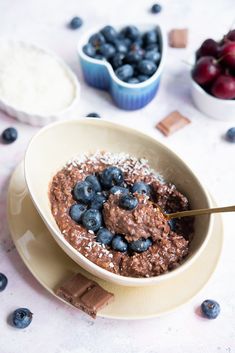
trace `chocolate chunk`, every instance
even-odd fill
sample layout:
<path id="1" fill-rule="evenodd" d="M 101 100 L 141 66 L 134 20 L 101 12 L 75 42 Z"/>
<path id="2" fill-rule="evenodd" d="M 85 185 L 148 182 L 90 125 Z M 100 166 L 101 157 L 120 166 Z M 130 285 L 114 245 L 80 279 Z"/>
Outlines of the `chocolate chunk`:
<path id="1" fill-rule="evenodd" d="M 177 111 L 173 111 L 166 117 L 157 124 L 156 127 L 158 129 L 165 135 L 168 136 L 180 129 L 182 128 L 191 122 L 188 118 L 184 117 L 182 114 Z"/>
<path id="2" fill-rule="evenodd" d="M 168 42 L 169 40 L 169 46 L 176 48 L 184 48 L 187 46 L 188 40 L 188 29 L 172 29 L 169 33 Z"/>
<path id="3" fill-rule="evenodd" d="M 56 295 L 57 295 L 77 308 L 85 312 L 89 315 L 95 318 L 98 311 L 108 304 L 113 299 L 114 295 L 103 289 L 100 285 L 93 281 L 85 277 L 82 274 L 78 273 L 71 277 L 64 282 L 62 284 L 56 291 Z"/>

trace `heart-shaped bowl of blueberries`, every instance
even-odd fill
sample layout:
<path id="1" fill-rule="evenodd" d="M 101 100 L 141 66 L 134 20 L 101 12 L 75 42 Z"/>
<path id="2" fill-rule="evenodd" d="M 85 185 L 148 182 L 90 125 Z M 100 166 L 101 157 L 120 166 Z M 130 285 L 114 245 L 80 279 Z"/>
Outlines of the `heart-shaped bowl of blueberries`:
<path id="1" fill-rule="evenodd" d="M 136 130 L 106 121 L 94 119 L 79 119 L 53 124 L 39 131 L 29 144 L 25 157 L 25 177 L 30 195 L 43 221 L 58 244 L 78 265 L 99 278 L 122 285 L 131 286 L 152 285 L 176 276 L 192 264 L 203 250 L 212 232 L 214 217 L 206 215 L 194 218 L 190 217 L 169 220 L 162 214 L 192 209 L 213 207 L 206 190 L 191 170 L 176 154 L 154 139 Z"/>
<path id="2" fill-rule="evenodd" d="M 162 71 L 165 59 L 166 45 L 166 36 L 160 26 L 153 25 L 123 26 L 111 26 L 107 25 L 106 27 L 93 29 L 85 34 L 78 43 L 78 52 L 84 79 L 89 85 L 99 89 L 108 90 L 115 104 L 120 108 L 126 110 L 134 110 L 139 109 L 147 105 L 154 97 L 158 90 Z"/>
<path id="3" fill-rule="evenodd" d="M 191 73 L 191 87 L 192 97 L 197 108 L 208 116 L 220 120 L 234 120 L 235 112 L 235 28 L 226 34 L 218 42 L 211 38 L 206 39 L 201 45 L 196 52 L 196 60 L 194 61 Z"/>

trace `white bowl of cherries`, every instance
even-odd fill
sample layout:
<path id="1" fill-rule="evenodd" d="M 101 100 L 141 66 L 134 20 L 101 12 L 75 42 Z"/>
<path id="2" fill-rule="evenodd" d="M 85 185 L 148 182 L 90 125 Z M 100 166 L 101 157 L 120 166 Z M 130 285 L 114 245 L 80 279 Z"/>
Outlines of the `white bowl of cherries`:
<path id="1" fill-rule="evenodd" d="M 203 42 L 201 46 L 196 52 L 196 59 L 191 72 L 191 87 L 192 97 L 197 108 L 207 115 L 216 119 L 225 120 L 235 119 L 235 29 L 230 31 L 224 36 L 222 40 L 217 42 L 212 39 L 208 39 Z"/>

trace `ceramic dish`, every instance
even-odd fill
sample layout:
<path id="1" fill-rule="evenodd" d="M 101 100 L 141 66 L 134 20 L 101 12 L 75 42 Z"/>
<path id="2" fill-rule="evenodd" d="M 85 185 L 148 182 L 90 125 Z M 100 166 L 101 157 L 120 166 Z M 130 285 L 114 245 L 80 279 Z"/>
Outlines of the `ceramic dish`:
<path id="1" fill-rule="evenodd" d="M 61 59 L 51 52 L 37 46 L 33 44 L 20 41 L 8 40 L 2 40 L 0 41 L 0 45 L 4 45 L 4 47 L 13 48 L 17 50 L 17 48 L 24 50 L 31 51 L 45 55 L 50 57 L 51 61 L 53 61 L 59 65 L 65 73 L 71 82 L 74 88 L 74 95 L 72 99 L 70 104 L 65 108 L 60 111 L 53 113 L 45 114 L 37 113 L 37 108 L 35 105 L 35 112 L 33 111 L 22 110 L 11 104 L 3 99 L 0 99 L 0 109 L 4 111 L 11 116 L 16 118 L 22 122 L 37 126 L 43 126 L 49 123 L 59 120 L 66 119 L 73 116 L 75 111 L 77 112 L 79 98 L 80 96 L 80 86 L 78 81 L 75 75 L 72 71 Z M 27 82 L 27 85 L 31 83 L 30 78 Z M 28 99 L 29 94 L 26 98 Z"/>
<path id="2" fill-rule="evenodd" d="M 215 215 L 215 222 L 210 239 L 196 261 L 184 271 L 177 276 L 168 279 L 150 287 L 124 287 L 109 281 L 105 281 L 86 272 L 80 267 L 59 247 L 50 234 L 35 208 L 28 193 L 24 175 L 24 167 L 22 162 L 14 172 L 11 179 L 8 192 L 8 221 L 13 241 L 21 257 L 25 264 L 34 276 L 51 294 L 55 296 L 55 290 L 61 282 L 73 273 L 81 272 L 86 276 L 98 282 L 103 288 L 115 294 L 115 301 L 98 313 L 98 316 L 107 318 L 127 320 L 136 319 L 145 319 L 162 315 L 176 309 L 187 302 L 201 290 L 211 277 L 217 265 L 221 253 L 223 241 L 223 228 L 221 216 L 218 214 Z M 80 314 L 75 308 L 74 314 Z M 69 305 L 66 301 L 65 304 Z"/>
<path id="3" fill-rule="evenodd" d="M 32 199 L 42 218 L 55 239 L 68 255 L 82 267 L 98 277 L 128 286 L 151 285 L 168 278 L 176 275 L 190 265 L 192 261 L 196 259 L 210 237 L 213 223 L 214 216 L 205 216 L 197 217 L 195 223 L 195 234 L 190 246 L 190 253 L 183 264 L 176 269 L 170 272 L 157 277 L 143 278 L 134 278 L 117 275 L 105 270 L 88 260 L 70 245 L 65 239 L 58 227 L 52 214 L 48 193 L 50 183 L 54 175 L 75 155 L 85 153 L 93 153 L 98 150 L 103 150 L 115 153 L 124 152 L 136 157 L 148 159 L 151 167 L 162 175 L 166 181 L 171 181 L 176 185 L 177 189 L 183 192 L 189 200 L 192 208 L 206 208 L 211 207 L 211 202 L 207 192 L 198 179 L 182 160 L 170 150 L 154 139 L 138 131 L 116 124 L 102 120 L 92 119 L 82 119 L 52 124 L 37 133 L 28 146 L 25 157 L 25 172 L 26 182 Z"/>
<path id="4" fill-rule="evenodd" d="M 209 94 L 192 79 L 190 74 L 191 93 L 195 106 L 203 113 L 209 117 L 219 120 L 228 121 L 234 120 L 235 114 L 235 100 L 227 100 L 216 98 Z"/>
<path id="5" fill-rule="evenodd" d="M 101 29 L 100 27 L 92 29 L 83 36 L 79 42 L 78 47 L 78 53 L 80 60 L 81 66 L 85 81 L 90 85 L 97 88 L 107 90 L 111 95 L 113 100 L 118 107 L 127 110 L 135 110 L 145 106 L 153 99 L 157 92 L 160 83 L 160 79 L 165 60 L 166 50 L 166 37 L 164 31 L 158 26 L 154 25 L 137 25 L 140 30 L 142 32 L 152 29 L 156 27 L 159 33 L 160 45 L 161 52 L 162 54 L 160 63 L 155 73 L 147 80 L 138 84 L 131 84 L 120 80 L 116 75 L 110 63 L 106 61 L 92 58 L 86 55 L 82 50 L 83 46 L 87 43 L 90 36 Z M 120 26 L 114 26 L 115 28 L 120 29 L 124 27 L 124 25 Z"/>

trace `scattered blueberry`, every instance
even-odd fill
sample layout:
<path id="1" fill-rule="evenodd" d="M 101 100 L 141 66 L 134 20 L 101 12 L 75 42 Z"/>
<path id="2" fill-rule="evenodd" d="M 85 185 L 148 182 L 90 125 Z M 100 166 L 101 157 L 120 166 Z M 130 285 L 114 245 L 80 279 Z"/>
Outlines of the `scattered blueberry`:
<path id="1" fill-rule="evenodd" d="M 31 323 L 33 316 L 32 312 L 30 312 L 30 310 L 26 308 L 19 308 L 15 310 L 12 315 L 12 322 L 15 327 L 21 329 L 26 328 Z"/>
<path id="2" fill-rule="evenodd" d="M 159 63 L 161 56 L 160 52 L 153 50 L 148 50 L 150 51 L 146 51 L 144 55 L 144 59 L 146 59 L 152 61 L 157 64 L 158 63 Z"/>
<path id="3" fill-rule="evenodd" d="M 108 229 L 104 228 L 100 228 L 98 232 L 97 231 L 96 241 L 102 244 L 106 245 L 110 245 L 112 241 L 114 236 Z"/>
<path id="4" fill-rule="evenodd" d="M 101 174 L 100 177 L 101 184 L 102 184 L 104 188 L 109 189 L 113 186 L 116 185 L 121 185 L 123 182 L 123 175 L 122 170 L 116 167 L 111 166 L 106 168 L 105 168 Z"/>
<path id="5" fill-rule="evenodd" d="M 79 17 L 75 17 L 70 21 L 70 25 L 69 23 L 71 29 L 75 29 L 73 30 L 80 28 L 82 26 L 83 22 L 81 18 Z"/>
<path id="6" fill-rule="evenodd" d="M 156 30 L 149 30 L 151 31 L 147 31 L 144 35 L 143 39 L 144 39 L 145 46 L 151 45 L 152 44 L 156 44 L 158 41 L 158 35 Z"/>
<path id="7" fill-rule="evenodd" d="M 132 84 L 136 84 L 140 83 L 139 79 L 136 77 L 132 77 L 128 79 L 127 82 L 128 83 Z"/>
<path id="8" fill-rule="evenodd" d="M 134 70 L 132 66 L 128 64 L 126 64 L 118 68 L 115 72 L 117 76 L 120 80 L 125 81 L 129 79 L 129 78 L 133 76 L 134 72 Z"/>
<path id="9" fill-rule="evenodd" d="M 6 129 L 2 132 L 2 138 L 3 142 L 7 143 L 11 143 L 15 141 L 17 139 L 18 135 L 17 130 L 15 128 L 11 127 L 10 127 Z"/>
<path id="10" fill-rule="evenodd" d="M 93 45 L 89 43 L 87 43 L 87 44 L 83 46 L 83 52 L 90 57 L 94 57 L 92 58 L 96 57 L 96 51 Z"/>
<path id="11" fill-rule="evenodd" d="M 8 283 L 8 279 L 7 278 L 3 273 L 0 273 L 0 292 L 4 290 L 6 287 Z"/>
<path id="12" fill-rule="evenodd" d="M 155 72 L 157 68 L 155 64 L 155 63 L 151 62 L 153 61 L 148 60 L 144 59 L 146 60 L 142 60 L 138 65 L 138 69 L 141 74 L 148 75 L 150 76 L 151 75 Z"/>
<path id="13" fill-rule="evenodd" d="M 109 59 L 114 56 L 114 55 L 116 51 L 115 47 L 111 44 L 107 43 L 105 43 L 101 45 L 99 51 L 101 54 L 105 59 Z"/>
<path id="14" fill-rule="evenodd" d="M 73 190 L 73 193 L 75 200 L 79 201 L 86 204 L 90 203 L 94 198 L 95 196 L 95 190 L 92 184 L 86 181 L 81 181 L 76 184 Z"/>
<path id="15" fill-rule="evenodd" d="M 96 33 L 92 35 L 89 39 L 89 43 L 91 43 L 95 48 L 99 48 L 101 45 L 105 43 L 105 39 L 103 35 L 100 33 Z"/>
<path id="16" fill-rule="evenodd" d="M 140 194 L 145 194 L 149 196 L 151 191 L 150 186 L 147 184 L 143 182 L 135 182 L 132 187 L 131 190 L 132 193 L 135 193 L 136 192 Z"/>
<path id="17" fill-rule="evenodd" d="M 152 5 L 151 10 L 151 12 L 155 14 L 161 12 L 162 8 L 161 5 L 157 4 L 153 4 L 155 5 Z"/>
<path id="18" fill-rule="evenodd" d="M 134 64 L 140 62 L 140 60 L 141 60 L 143 56 L 143 52 L 140 50 L 135 50 L 137 51 L 132 51 L 127 54 L 125 58 L 125 62 L 130 64 Z"/>
<path id="19" fill-rule="evenodd" d="M 95 191 L 96 192 L 101 192 L 102 188 L 101 189 L 101 185 L 98 178 L 96 177 L 98 176 L 92 175 L 88 175 L 85 179 L 85 181 L 90 183 L 90 185 L 91 183 L 93 187 Z"/>
<path id="20" fill-rule="evenodd" d="M 107 42 L 112 43 L 114 43 L 118 36 L 118 33 L 117 32 L 112 26 L 108 25 L 104 27 L 101 31 L 101 32 L 105 38 Z"/>
<path id="21" fill-rule="evenodd" d="M 129 192 L 130 191 L 126 188 L 119 186 L 115 186 L 117 185 L 113 186 L 110 190 L 110 193 L 113 194 L 119 193 L 122 194 L 128 194 Z"/>
<path id="22" fill-rule="evenodd" d="M 230 142 L 231 142 L 235 143 L 235 127 L 231 128 L 226 132 L 226 139 Z"/>
<path id="23" fill-rule="evenodd" d="M 176 219 L 170 219 L 168 222 L 169 225 L 172 232 L 173 231 L 174 232 L 176 228 Z"/>
<path id="24" fill-rule="evenodd" d="M 133 26 L 128 26 L 122 29 L 121 34 L 125 37 L 131 39 L 133 41 L 139 38 L 140 37 L 140 33 L 137 27 L 132 25 Z"/>
<path id="25" fill-rule="evenodd" d="M 125 56 L 123 53 L 117 52 L 119 53 L 117 53 L 112 57 L 111 62 L 112 67 L 116 70 L 119 67 L 123 65 L 123 60 Z"/>
<path id="26" fill-rule="evenodd" d="M 213 300 L 206 300 L 201 304 L 201 308 L 203 315 L 209 319 L 216 319 L 220 312 L 220 307 L 219 303 Z"/>
<path id="27" fill-rule="evenodd" d="M 102 209 L 104 202 L 105 204 L 106 198 L 104 195 L 100 194 L 96 194 L 93 200 L 90 205 L 90 208 L 100 210 Z"/>
<path id="28" fill-rule="evenodd" d="M 124 195 L 120 197 L 119 202 L 119 206 L 124 209 L 128 210 L 132 210 L 137 207 L 138 203 L 138 202 L 137 198 L 131 195 Z"/>
<path id="29" fill-rule="evenodd" d="M 100 212 L 96 209 L 89 209 L 84 213 L 82 217 L 82 221 L 84 226 L 87 230 L 91 230 L 94 232 L 99 231 L 97 230 L 101 227 L 102 221 L 102 217 Z"/>
<path id="30" fill-rule="evenodd" d="M 152 240 L 149 238 L 146 239 L 142 238 L 144 239 L 139 239 L 135 241 L 129 243 L 129 247 L 131 251 L 140 253 L 146 251 L 152 244 Z"/>
<path id="31" fill-rule="evenodd" d="M 85 116 L 88 117 L 100 118 L 100 115 L 97 113 L 93 112 L 88 114 Z"/>
<path id="32" fill-rule="evenodd" d="M 149 76 L 143 75 L 138 75 L 138 77 L 137 77 L 139 81 L 139 82 L 143 82 L 147 80 L 148 78 L 149 80 Z"/>
<path id="33" fill-rule="evenodd" d="M 116 51 L 119 53 L 126 54 L 128 50 L 128 45 L 126 45 L 125 41 L 121 40 L 116 40 L 114 44 L 115 44 Z"/>
<path id="34" fill-rule="evenodd" d="M 87 206 L 82 204 L 74 204 L 70 207 L 69 212 L 69 214 L 72 219 L 73 220 L 78 223 L 81 221 L 82 217 L 82 216 L 85 212 L 87 208 Z"/>
<path id="35" fill-rule="evenodd" d="M 123 237 L 119 235 L 115 235 L 113 238 L 112 243 L 112 248 L 117 251 L 123 252 L 127 251 L 128 247 L 128 244 Z"/>

